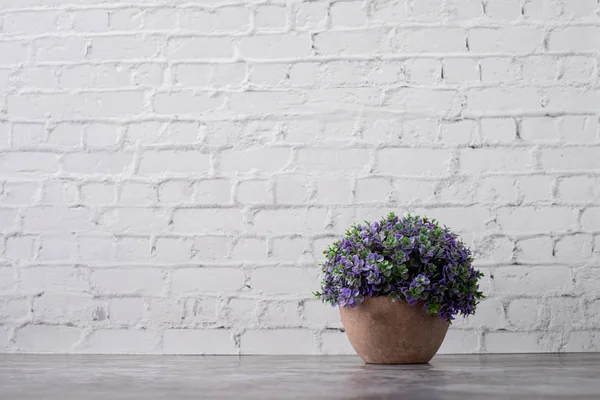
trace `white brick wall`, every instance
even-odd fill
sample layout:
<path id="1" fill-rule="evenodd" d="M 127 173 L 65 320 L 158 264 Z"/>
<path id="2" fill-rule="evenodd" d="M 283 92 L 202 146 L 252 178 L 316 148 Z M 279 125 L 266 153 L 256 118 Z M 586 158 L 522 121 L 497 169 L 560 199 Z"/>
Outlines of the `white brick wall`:
<path id="1" fill-rule="evenodd" d="M 163 0 L 141 1 L 91 0 L 0 0 L 0 352 L 164 353 L 187 354 L 350 354 L 337 311 L 322 305 L 310 295 L 319 285 L 318 266 L 322 250 L 352 222 L 378 218 L 390 211 L 423 213 L 437 218 L 461 233 L 476 253 L 478 266 L 487 274 L 481 284 L 487 296 L 476 316 L 454 323 L 441 351 L 445 353 L 600 351 L 600 6 L 597 0 L 323 0 Z"/>

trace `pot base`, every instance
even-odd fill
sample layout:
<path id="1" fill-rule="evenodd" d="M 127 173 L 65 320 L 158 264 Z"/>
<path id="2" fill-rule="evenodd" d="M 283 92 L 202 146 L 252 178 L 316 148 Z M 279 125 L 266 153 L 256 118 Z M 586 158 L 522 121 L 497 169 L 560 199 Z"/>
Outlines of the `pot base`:
<path id="1" fill-rule="evenodd" d="M 438 350 L 444 340 L 449 324 L 436 315 L 430 315 L 423 309 L 421 304 L 411 306 L 404 301 L 394 301 L 386 297 L 367 298 L 356 308 L 340 307 L 341 318 L 346 332 L 352 346 L 363 361 L 370 364 L 416 364 L 429 362 Z"/>

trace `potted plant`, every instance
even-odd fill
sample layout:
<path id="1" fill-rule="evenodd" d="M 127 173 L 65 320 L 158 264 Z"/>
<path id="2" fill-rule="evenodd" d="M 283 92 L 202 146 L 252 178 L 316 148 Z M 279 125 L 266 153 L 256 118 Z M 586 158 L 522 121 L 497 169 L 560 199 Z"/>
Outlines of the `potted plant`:
<path id="1" fill-rule="evenodd" d="M 470 250 L 459 240 L 457 235 L 445 227 L 441 227 L 435 220 L 417 216 L 398 217 L 392 213 L 379 222 L 356 225 L 347 230 L 345 237 L 335 242 L 325 251 L 326 261 L 321 264 L 323 276 L 321 291 L 315 293 L 323 302 L 339 307 L 344 328 L 354 349 L 366 363 L 393 364 L 428 363 L 442 344 L 449 325 L 457 314 L 467 315 L 473 314 L 480 299 L 485 296 L 479 291 L 478 280 L 484 275 L 472 267 L 472 256 Z"/>

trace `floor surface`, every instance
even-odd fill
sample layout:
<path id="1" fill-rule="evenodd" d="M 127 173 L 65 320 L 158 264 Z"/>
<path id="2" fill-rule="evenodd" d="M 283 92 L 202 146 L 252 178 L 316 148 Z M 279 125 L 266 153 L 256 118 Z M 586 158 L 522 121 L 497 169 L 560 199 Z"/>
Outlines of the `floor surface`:
<path id="1" fill-rule="evenodd" d="M 0 355 L 0 400 L 44 399 L 49 400 L 92 399 L 218 399 L 222 398 L 249 399 L 465 399 L 600 399 L 600 353 L 590 354 L 437 356 L 427 365 L 395 366 L 364 365 L 357 357 L 349 356 L 312 357 L 308 356 L 246 356 L 242 357 L 222 356 L 68 356 L 46 355 Z"/>

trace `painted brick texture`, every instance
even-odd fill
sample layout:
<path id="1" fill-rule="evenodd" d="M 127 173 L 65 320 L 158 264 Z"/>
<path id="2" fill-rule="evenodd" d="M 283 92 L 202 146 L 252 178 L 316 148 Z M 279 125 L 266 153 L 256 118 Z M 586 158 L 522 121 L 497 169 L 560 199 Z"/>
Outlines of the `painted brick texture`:
<path id="1" fill-rule="evenodd" d="M 481 285 L 487 296 L 474 317 L 455 321 L 443 346 L 443 353 L 600 351 L 600 4 L 595 0 L 367 0 L 363 1 L 241 0 L 5 0 L 0 3 L 0 352 L 224 354 L 351 354 L 336 310 L 319 304 L 310 293 L 318 287 L 321 251 L 352 222 L 378 218 L 390 211 L 421 213 L 434 217 L 458 231 L 475 251 L 478 266 L 487 274 Z"/>

